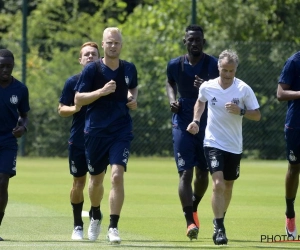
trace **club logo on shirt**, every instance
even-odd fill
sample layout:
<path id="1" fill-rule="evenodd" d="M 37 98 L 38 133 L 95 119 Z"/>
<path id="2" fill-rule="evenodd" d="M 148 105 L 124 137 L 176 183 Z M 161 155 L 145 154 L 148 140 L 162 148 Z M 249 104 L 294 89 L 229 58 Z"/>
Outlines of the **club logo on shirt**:
<path id="1" fill-rule="evenodd" d="M 10 99 L 10 102 L 13 104 L 17 104 L 18 102 L 18 97 L 16 95 L 12 95 Z"/>
<path id="2" fill-rule="evenodd" d="M 213 97 L 211 100 L 211 104 L 214 105 L 215 105 L 217 101 L 216 97 Z"/>
<path id="3" fill-rule="evenodd" d="M 125 81 L 128 86 L 129 83 L 129 77 L 127 76 L 125 76 Z"/>
<path id="4" fill-rule="evenodd" d="M 233 103 L 237 105 L 239 105 L 239 98 L 233 98 L 231 101 L 231 103 Z"/>

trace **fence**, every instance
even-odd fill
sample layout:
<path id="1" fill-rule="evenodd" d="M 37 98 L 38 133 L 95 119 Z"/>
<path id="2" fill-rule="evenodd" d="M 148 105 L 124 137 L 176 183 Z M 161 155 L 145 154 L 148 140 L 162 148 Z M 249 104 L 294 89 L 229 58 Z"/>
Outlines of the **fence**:
<path id="1" fill-rule="evenodd" d="M 285 159 L 285 144 L 283 131 L 287 102 L 279 103 L 276 98 L 278 78 L 284 63 L 298 48 L 295 43 L 237 42 L 211 42 L 205 52 L 217 56 L 221 51 L 227 48 L 235 49 L 239 53 L 240 63 L 236 76 L 249 84 L 256 94 L 261 106 L 262 119 L 259 123 L 244 119 L 243 133 L 244 137 L 244 158 L 274 159 Z M 152 82 L 141 81 L 141 88 L 138 100 L 138 110 L 131 112 L 133 117 L 135 138 L 132 144 L 131 154 L 138 156 L 172 156 L 171 115 L 169 109 L 167 97 L 164 90 L 166 75 L 164 74 L 156 78 L 151 78 L 151 70 L 148 70 L 148 77 L 142 77 Z M 67 156 L 67 143 L 71 119 L 62 118 L 58 117 L 56 109 L 64 80 L 59 85 L 51 86 L 45 86 L 45 88 L 54 88 L 56 97 L 41 109 L 35 104 L 36 100 L 31 100 L 33 109 L 29 113 L 30 122 L 29 131 L 24 142 L 26 155 L 33 156 Z M 143 65 L 139 58 L 133 58 L 133 62 L 137 65 L 138 72 L 142 71 L 144 73 L 149 65 Z M 157 92 L 149 96 L 147 85 L 151 83 L 151 90 L 156 88 Z M 170 56 L 166 55 L 165 62 L 160 66 L 165 69 Z M 30 92 L 40 91 L 31 87 Z M 70 75 L 67 71 L 65 78 Z"/>

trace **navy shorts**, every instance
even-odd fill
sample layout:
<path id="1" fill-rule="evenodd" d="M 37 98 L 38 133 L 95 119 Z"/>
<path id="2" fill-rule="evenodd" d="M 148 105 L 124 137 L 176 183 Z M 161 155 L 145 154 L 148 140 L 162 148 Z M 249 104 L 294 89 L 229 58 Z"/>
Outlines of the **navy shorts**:
<path id="1" fill-rule="evenodd" d="M 89 173 L 92 175 L 96 175 L 101 173 L 106 170 L 108 165 L 111 165 L 115 164 L 124 166 L 125 172 L 127 168 L 127 163 L 129 158 L 131 141 L 134 139 L 132 133 L 129 133 L 124 135 L 124 134 L 107 137 L 94 137 L 86 135 L 85 136 L 86 157 L 87 159 Z"/>
<path id="2" fill-rule="evenodd" d="M 196 166 L 203 171 L 208 171 L 207 163 L 206 162 L 203 147 L 203 143 L 205 132 L 200 130 L 195 136 L 185 130 L 181 130 L 177 128 L 172 128 L 174 155 L 178 171 L 179 172 L 191 169 Z"/>
<path id="3" fill-rule="evenodd" d="M 207 163 L 208 166 L 211 174 L 218 171 L 222 171 L 224 176 L 224 179 L 228 181 L 235 180 L 239 177 L 240 173 L 240 163 L 242 154 L 235 154 L 215 148 L 209 147 L 204 147 L 205 155 Z"/>
<path id="4" fill-rule="evenodd" d="M 299 164 L 300 162 L 300 130 L 297 130 L 285 128 L 284 133 L 285 131 L 286 149 L 286 155 L 287 159 L 291 165 Z"/>
<path id="5" fill-rule="evenodd" d="M 12 177 L 16 175 L 16 167 L 17 153 L 18 149 L 17 146 L 15 147 L 10 148 L 8 147 L 0 147 L 0 173 L 10 175 L 8 176 Z"/>
<path id="6" fill-rule="evenodd" d="M 68 150 L 69 152 L 69 164 L 70 174 L 74 176 L 75 177 L 81 177 L 85 175 L 88 171 L 87 163 L 85 153 L 85 149 L 83 148 L 77 147 L 72 144 L 69 144 Z"/>

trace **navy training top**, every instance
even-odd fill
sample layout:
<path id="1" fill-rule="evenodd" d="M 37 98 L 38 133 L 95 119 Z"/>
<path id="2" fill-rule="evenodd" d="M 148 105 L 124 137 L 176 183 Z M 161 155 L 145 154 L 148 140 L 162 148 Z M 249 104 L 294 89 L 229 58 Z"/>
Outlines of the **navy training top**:
<path id="1" fill-rule="evenodd" d="M 178 100 L 180 104 L 180 108 L 178 113 L 172 115 L 172 122 L 174 127 L 177 127 L 182 130 L 186 130 L 186 129 L 189 124 L 193 120 L 193 116 L 194 106 L 198 97 L 198 88 L 194 87 L 195 74 L 204 80 L 207 81 L 211 79 L 218 78 L 219 74 L 217 63 L 217 58 L 206 54 L 200 60 L 195 66 L 190 65 L 186 55 L 175 58 L 170 60 L 167 66 L 167 77 L 169 82 L 178 84 L 177 85 L 178 92 L 180 96 Z M 200 130 L 204 131 L 206 126 L 207 120 L 207 104 L 203 113 L 200 120 Z"/>
<path id="2" fill-rule="evenodd" d="M 79 112 L 74 113 L 73 115 L 72 124 L 70 130 L 69 144 L 72 144 L 77 147 L 84 149 L 84 133 L 85 115 L 87 108 L 87 106 L 82 106 Z M 72 76 L 66 80 L 62 93 L 60 97 L 59 102 L 67 106 L 73 106 L 74 104 L 75 91 L 74 89 L 81 74 L 77 74 L 77 75 Z"/>
<path id="3" fill-rule="evenodd" d="M 0 147 L 10 147 L 17 148 L 17 139 L 12 133 L 13 128 L 17 126 L 18 119 L 19 117 L 19 113 L 26 113 L 30 110 L 29 101 L 29 95 L 28 88 L 24 84 L 17 80 L 18 79 L 13 78 L 11 84 L 4 88 L 0 87 L 0 125 L 1 123 L 0 130 Z"/>
<path id="4" fill-rule="evenodd" d="M 84 132 L 90 136 L 99 137 L 108 137 L 114 134 L 132 132 L 132 121 L 130 116 L 128 107 L 126 106 L 128 89 L 132 89 L 136 88 L 138 84 L 137 77 L 137 71 L 135 65 L 129 62 L 120 59 L 119 69 L 113 70 L 111 69 L 103 63 L 101 59 L 86 66 L 82 72 L 82 74 L 75 88 L 76 91 L 81 92 L 91 92 L 101 88 L 108 82 L 112 80 L 116 81 L 116 91 L 106 96 L 101 97 L 92 103 L 88 105 L 85 120 L 85 125 Z"/>
<path id="5" fill-rule="evenodd" d="M 300 51 L 299 51 L 293 55 L 289 58 L 287 60 L 285 63 L 280 75 L 279 80 L 278 82 L 281 83 L 290 85 L 290 90 L 296 91 L 300 91 Z M 288 103 L 288 107 L 286 115 L 285 126 L 288 128 L 296 129 L 300 129 L 300 99 L 297 99 L 293 100 L 289 100 Z"/>

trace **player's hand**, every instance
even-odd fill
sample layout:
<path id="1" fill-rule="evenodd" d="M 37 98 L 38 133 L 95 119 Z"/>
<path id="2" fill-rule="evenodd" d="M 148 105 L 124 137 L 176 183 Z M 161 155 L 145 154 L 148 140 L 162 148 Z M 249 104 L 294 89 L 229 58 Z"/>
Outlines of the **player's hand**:
<path id="1" fill-rule="evenodd" d="M 230 102 L 228 102 L 225 104 L 225 108 L 227 112 L 232 114 L 239 115 L 240 115 L 240 108 L 237 104 Z"/>
<path id="2" fill-rule="evenodd" d="M 199 127 L 195 122 L 191 122 L 188 126 L 186 130 L 190 133 L 194 135 L 198 133 L 199 131 Z"/>
<path id="3" fill-rule="evenodd" d="M 19 138 L 23 136 L 23 135 L 26 131 L 26 128 L 23 126 L 19 126 L 19 125 L 15 127 L 12 131 L 12 134 L 16 137 L 14 138 Z"/>
<path id="4" fill-rule="evenodd" d="M 174 101 L 176 102 L 171 102 L 170 104 L 170 108 L 171 112 L 175 113 L 179 113 L 178 112 L 180 108 L 180 105 L 178 101 Z"/>
<path id="5" fill-rule="evenodd" d="M 195 75 L 194 86 L 194 88 L 195 86 L 198 90 L 199 88 L 204 81 L 204 80 L 199 77 L 200 76 Z"/>
<path id="6" fill-rule="evenodd" d="M 126 105 L 130 110 L 134 110 L 137 109 L 137 101 L 133 98 L 135 97 L 132 96 L 128 97 L 128 101 Z"/>
<path id="7" fill-rule="evenodd" d="M 105 84 L 101 90 L 101 95 L 104 96 L 108 95 L 115 92 L 116 88 L 116 82 L 112 80 L 111 80 Z"/>

